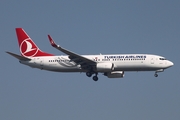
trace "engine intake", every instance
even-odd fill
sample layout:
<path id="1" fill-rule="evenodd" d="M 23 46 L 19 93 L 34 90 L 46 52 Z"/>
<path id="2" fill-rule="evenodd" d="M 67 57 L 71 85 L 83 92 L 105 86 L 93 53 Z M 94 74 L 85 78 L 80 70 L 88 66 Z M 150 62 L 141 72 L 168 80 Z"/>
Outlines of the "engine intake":
<path id="1" fill-rule="evenodd" d="M 96 68 L 97 71 L 100 72 L 112 72 L 110 71 L 114 70 L 114 64 L 112 63 L 97 63 Z"/>

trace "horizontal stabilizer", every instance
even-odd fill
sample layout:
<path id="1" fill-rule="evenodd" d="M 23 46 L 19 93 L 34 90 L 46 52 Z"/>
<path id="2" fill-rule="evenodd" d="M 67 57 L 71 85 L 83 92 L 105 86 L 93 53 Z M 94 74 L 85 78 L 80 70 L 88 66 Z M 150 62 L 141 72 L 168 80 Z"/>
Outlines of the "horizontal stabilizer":
<path id="1" fill-rule="evenodd" d="M 10 52 L 5 52 L 20 60 L 27 61 L 31 60 L 31 59 L 18 55 Z"/>

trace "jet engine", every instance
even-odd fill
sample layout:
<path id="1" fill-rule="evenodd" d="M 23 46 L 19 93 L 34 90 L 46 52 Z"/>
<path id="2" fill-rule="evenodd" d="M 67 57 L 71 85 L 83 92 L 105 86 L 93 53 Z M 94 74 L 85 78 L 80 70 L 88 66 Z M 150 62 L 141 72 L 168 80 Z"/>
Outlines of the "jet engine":
<path id="1" fill-rule="evenodd" d="M 97 63 L 96 68 L 97 71 L 100 72 L 112 72 L 110 71 L 114 70 L 114 64 L 112 63 Z"/>
<path id="2" fill-rule="evenodd" d="M 124 71 L 114 71 L 112 72 L 108 72 L 103 74 L 109 78 L 123 78 L 124 76 Z"/>

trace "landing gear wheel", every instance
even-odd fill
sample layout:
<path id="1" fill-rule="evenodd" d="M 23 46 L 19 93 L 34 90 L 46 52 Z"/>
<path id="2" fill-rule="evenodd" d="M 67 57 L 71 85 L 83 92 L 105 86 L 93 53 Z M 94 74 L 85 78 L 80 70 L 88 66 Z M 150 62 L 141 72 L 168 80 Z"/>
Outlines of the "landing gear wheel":
<path id="1" fill-rule="evenodd" d="M 156 77 L 158 77 L 158 74 L 156 73 L 153 75 Z"/>
<path id="2" fill-rule="evenodd" d="M 92 75 L 92 73 L 90 72 L 86 72 L 86 75 L 89 77 L 93 76 Z"/>
<path id="3" fill-rule="evenodd" d="M 96 81 L 98 81 L 98 77 L 97 76 L 93 76 L 93 80 Z"/>

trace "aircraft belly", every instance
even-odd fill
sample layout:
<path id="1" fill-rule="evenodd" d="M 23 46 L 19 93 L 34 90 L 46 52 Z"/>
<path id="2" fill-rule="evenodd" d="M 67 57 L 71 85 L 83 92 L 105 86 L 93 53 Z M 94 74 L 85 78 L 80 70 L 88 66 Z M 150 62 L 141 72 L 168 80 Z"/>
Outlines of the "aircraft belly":
<path id="1" fill-rule="evenodd" d="M 70 68 L 64 68 L 60 67 L 62 68 L 58 67 L 45 67 L 47 68 L 43 68 L 50 71 L 61 72 L 87 72 L 84 70 L 76 67 Z"/>
<path id="2" fill-rule="evenodd" d="M 55 64 L 45 65 L 44 68 L 46 70 L 58 72 L 83 72 L 86 70 L 82 70 L 79 66 L 64 66 L 63 64 L 63 66 L 57 63 Z"/>

